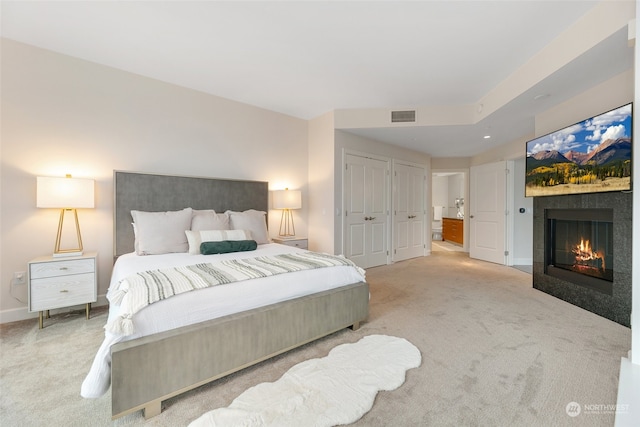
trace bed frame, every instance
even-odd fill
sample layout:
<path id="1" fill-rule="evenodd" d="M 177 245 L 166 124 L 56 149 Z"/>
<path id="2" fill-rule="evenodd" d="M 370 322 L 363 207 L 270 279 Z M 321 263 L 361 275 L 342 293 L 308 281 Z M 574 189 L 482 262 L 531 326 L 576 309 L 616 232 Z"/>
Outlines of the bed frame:
<path id="1" fill-rule="evenodd" d="M 369 311 L 369 289 L 367 283 L 360 282 L 338 288 L 160 333 L 116 344 L 111 349 L 112 360 L 111 371 L 112 419 L 143 409 L 145 418 L 160 414 L 162 401 L 345 328 L 358 329 L 360 322 L 367 319 Z M 114 170 L 114 257 L 133 251 L 134 239 L 130 210 L 156 211 L 177 210 L 184 208 L 244 211 L 251 208 L 268 212 L 268 183 L 264 182 L 160 175 Z"/>

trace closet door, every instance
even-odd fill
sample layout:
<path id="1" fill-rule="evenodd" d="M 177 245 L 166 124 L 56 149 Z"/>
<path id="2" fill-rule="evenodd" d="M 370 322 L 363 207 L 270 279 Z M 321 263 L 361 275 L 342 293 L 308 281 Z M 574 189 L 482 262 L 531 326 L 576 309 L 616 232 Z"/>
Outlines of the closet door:
<path id="1" fill-rule="evenodd" d="M 389 173 L 389 162 L 381 160 L 348 154 L 346 157 L 344 189 L 345 227 L 344 233 L 345 243 L 345 255 L 359 266 L 365 268 L 387 264 L 389 255 L 388 246 L 388 229 L 389 219 L 388 202 L 389 187 L 388 183 Z"/>
<path id="2" fill-rule="evenodd" d="M 393 186 L 395 190 L 394 195 L 393 239 L 394 245 L 393 261 L 399 261 L 424 255 L 425 213 L 424 203 L 425 173 L 424 168 L 401 164 L 394 164 Z"/>

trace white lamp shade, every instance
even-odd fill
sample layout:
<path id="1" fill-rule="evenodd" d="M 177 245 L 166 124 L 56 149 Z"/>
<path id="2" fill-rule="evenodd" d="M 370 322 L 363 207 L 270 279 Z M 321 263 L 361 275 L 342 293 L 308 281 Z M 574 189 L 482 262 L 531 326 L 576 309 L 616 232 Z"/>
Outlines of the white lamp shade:
<path id="1" fill-rule="evenodd" d="M 301 209 L 301 190 L 290 190 L 286 189 L 282 190 L 273 191 L 273 209 Z"/>
<path id="2" fill-rule="evenodd" d="M 37 208 L 61 208 L 65 209 L 82 208 L 94 208 L 95 204 L 94 193 L 94 180 L 68 177 L 63 178 L 57 177 L 37 177 Z"/>

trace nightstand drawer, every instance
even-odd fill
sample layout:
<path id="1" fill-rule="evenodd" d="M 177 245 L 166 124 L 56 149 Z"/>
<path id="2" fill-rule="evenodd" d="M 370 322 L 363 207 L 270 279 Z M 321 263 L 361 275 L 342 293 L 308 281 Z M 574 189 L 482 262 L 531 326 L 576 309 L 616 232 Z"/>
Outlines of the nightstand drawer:
<path id="1" fill-rule="evenodd" d="M 78 259 L 76 260 L 69 260 L 52 262 L 32 263 L 30 266 L 30 276 L 31 280 L 51 277 L 55 277 L 95 272 L 95 259 Z"/>
<path id="2" fill-rule="evenodd" d="M 31 280 L 31 288 L 30 311 L 38 311 L 82 304 L 96 301 L 95 288 L 95 273 L 89 273 L 69 275 L 62 278 L 58 277 L 53 277 Z"/>
<path id="3" fill-rule="evenodd" d="M 303 249 L 307 249 L 308 246 L 307 241 L 306 239 L 301 239 L 299 240 L 292 240 L 285 243 L 285 244 Z"/>
<path id="4" fill-rule="evenodd" d="M 275 238 L 272 240 L 276 243 L 282 244 L 295 247 L 302 249 L 307 249 L 308 247 L 308 239 L 304 238 L 295 239 L 287 238 Z"/>

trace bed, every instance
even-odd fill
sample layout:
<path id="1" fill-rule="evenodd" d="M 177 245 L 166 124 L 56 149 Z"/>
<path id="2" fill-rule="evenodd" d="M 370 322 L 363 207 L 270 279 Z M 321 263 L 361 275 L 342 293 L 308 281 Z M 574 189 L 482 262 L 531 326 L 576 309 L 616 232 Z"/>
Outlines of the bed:
<path id="1" fill-rule="evenodd" d="M 122 315 L 124 303 L 111 303 L 104 341 L 82 386 L 83 397 L 100 397 L 111 387 L 112 419 L 140 410 L 147 419 L 160 413 L 162 401 L 347 327 L 355 329 L 369 316 L 369 290 L 362 271 L 355 266 L 337 265 L 332 267 L 295 271 L 186 292 L 146 306 L 129 316 L 135 328 L 127 333 L 117 332 L 111 327 Z M 176 213 L 188 207 L 196 212 L 268 212 L 268 183 L 262 182 L 160 175 L 114 170 L 114 265 L 108 297 L 122 280 L 139 271 L 178 269 L 197 264 L 215 265 L 253 258 L 320 256 L 292 247 L 261 240 L 254 251 L 206 255 L 190 253 L 195 245 L 190 245 L 188 252 L 138 255 L 141 230 L 137 228 L 138 240 L 134 235 L 131 211 Z"/>

